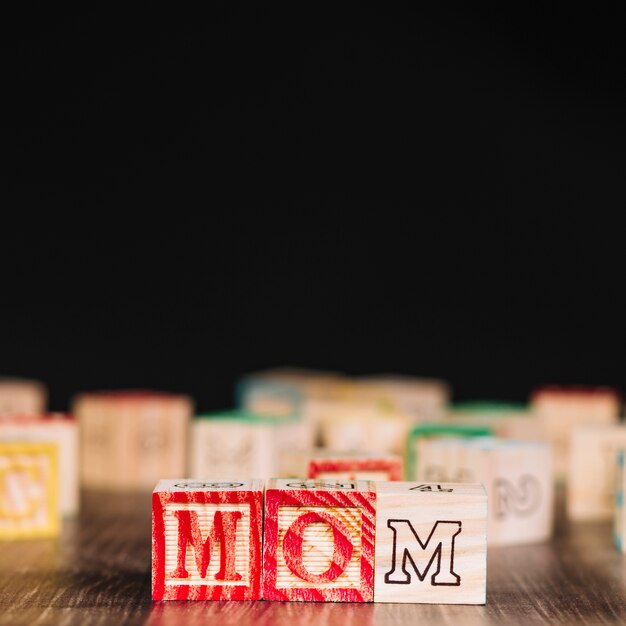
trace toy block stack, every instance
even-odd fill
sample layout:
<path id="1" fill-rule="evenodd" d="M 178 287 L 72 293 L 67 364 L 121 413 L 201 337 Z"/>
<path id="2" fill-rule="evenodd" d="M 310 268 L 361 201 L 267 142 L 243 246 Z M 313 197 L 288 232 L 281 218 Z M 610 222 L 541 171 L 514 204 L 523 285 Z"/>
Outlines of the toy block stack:
<path id="1" fill-rule="evenodd" d="M 184 475 L 187 458 L 187 447 L 188 425 L 194 407 L 189 396 L 147 391 L 84 392 L 73 401 L 73 412 L 79 424 L 81 449 L 81 481 L 84 486 L 98 489 L 121 490 L 138 490 L 151 488 L 160 476 Z"/>
<path id="2" fill-rule="evenodd" d="M 16 378 L 8 378 L 0 377 L 0 416 L 7 415 L 21 416 L 42 414 L 46 410 L 47 396 L 47 391 L 45 385 L 39 381 Z"/>
<path id="3" fill-rule="evenodd" d="M 399 482 L 351 480 L 271 479 L 266 483 L 256 480 L 203 480 L 181 479 L 159 481 L 152 495 L 152 597 L 156 600 L 252 600 L 296 601 L 485 604 L 486 575 L 487 494 L 481 484 Z"/>
<path id="4" fill-rule="evenodd" d="M 374 593 L 374 545 L 376 496 L 373 483 L 366 481 L 323 481 L 288 479 L 273 479 L 267 484 L 265 498 L 264 559 L 263 597 L 267 600 L 282 600 L 372 602 Z"/>
<path id="5" fill-rule="evenodd" d="M 566 507 L 567 517 L 573 521 L 595 521 L 611 519 L 614 509 L 615 487 L 615 469 L 618 450 L 626 448 L 626 425 L 580 425 L 575 427 L 571 433 L 569 447 L 570 452 L 566 488 Z"/>
<path id="6" fill-rule="evenodd" d="M 16 445 L 31 443 L 51 444 L 56 451 L 58 470 L 58 485 L 59 509 L 62 516 L 71 516 L 77 514 L 79 507 L 78 457 L 78 435 L 76 422 L 72 417 L 64 414 L 46 414 L 42 415 L 15 416 L 0 418 L 0 442 L 10 442 Z"/>
<path id="7" fill-rule="evenodd" d="M 380 482 L 376 484 L 377 503 L 376 520 L 375 579 L 374 602 L 462 604 L 486 604 L 487 512 L 487 496 L 481 484 Z"/>
<path id="8" fill-rule="evenodd" d="M 234 475 L 266 479 L 277 475 L 279 456 L 283 449 L 297 450 L 310 448 L 314 442 L 314 433 L 311 424 L 297 418 L 261 416 L 242 411 L 226 411 L 198 417 L 193 420 L 191 426 L 190 471 L 193 476 L 210 476 L 214 478 L 222 478 Z"/>
<path id="9" fill-rule="evenodd" d="M 566 479 L 568 465 L 569 443 L 569 434 L 574 427 L 583 424 L 612 425 L 618 422 L 620 403 L 619 393 L 614 389 L 607 387 L 577 387 L 549 386 L 536 389 L 531 396 L 531 408 L 540 422 L 544 438 L 553 445 L 555 478 L 560 482 Z"/>
<path id="10" fill-rule="evenodd" d="M 153 493 L 152 526 L 152 598 L 158 600 L 257 600 L 261 598 L 262 563 L 263 483 L 257 480 L 203 481 L 180 479 L 159 481 Z"/>
<path id="11" fill-rule="evenodd" d="M 505 545 L 546 541 L 552 535 L 554 502 L 554 489 L 552 475 L 552 452 L 549 444 L 542 442 L 520 441 L 485 437 L 465 438 L 429 439 L 422 447 L 417 469 L 418 478 L 427 481 L 479 482 L 484 484 L 489 498 L 489 527 L 488 540 L 490 545 Z"/>
<path id="12" fill-rule="evenodd" d="M 58 534 L 60 527 L 58 488 L 58 446 L 52 442 L 19 441 L 21 442 L 0 441 L 0 539 L 27 539 L 51 537 Z"/>

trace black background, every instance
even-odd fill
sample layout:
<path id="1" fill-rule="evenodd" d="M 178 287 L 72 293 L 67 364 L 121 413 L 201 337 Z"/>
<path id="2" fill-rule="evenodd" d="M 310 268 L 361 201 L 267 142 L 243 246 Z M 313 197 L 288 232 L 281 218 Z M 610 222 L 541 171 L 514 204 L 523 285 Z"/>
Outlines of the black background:
<path id="1" fill-rule="evenodd" d="M 2 29 L 2 200 L 0 229 L 0 374 L 38 377 L 50 384 L 52 409 L 65 409 L 74 392 L 94 388 L 145 387 L 191 392 L 202 411 L 230 406 L 234 381 L 247 371 L 278 365 L 299 365 L 361 374 L 387 372 L 444 377 L 452 383 L 456 400 L 483 398 L 524 400 L 533 386 L 543 383 L 609 384 L 624 388 L 624 231 L 619 219 L 624 210 L 624 9 L 594 4 L 592 12 L 543 4 L 536 12 L 445 5 L 410 12 L 407 7 L 354 3 L 320 5 L 211 4 L 208 13 L 175 10 L 48 12 L 4 16 Z"/>

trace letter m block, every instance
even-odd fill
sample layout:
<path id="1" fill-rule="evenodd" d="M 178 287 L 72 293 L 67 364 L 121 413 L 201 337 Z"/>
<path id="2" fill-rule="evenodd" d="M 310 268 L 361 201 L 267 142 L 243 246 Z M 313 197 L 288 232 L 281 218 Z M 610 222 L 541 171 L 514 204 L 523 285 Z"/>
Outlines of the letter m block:
<path id="1" fill-rule="evenodd" d="M 265 498 L 264 571 L 263 596 L 265 600 L 279 600 L 371 602 L 373 598 L 373 575 L 376 496 L 373 482 L 354 480 L 321 480 L 273 479 L 267 484 Z"/>
<path id="2" fill-rule="evenodd" d="M 481 484 L 381 482 L 376 484 L 377 500 L 374 602 L 462 604 L 484 604 L 486 600 L 486 559 L 487 495 Z"/>
<path id="3" fill-rule="evenodd" d="M 263 482 L 258 480 L 224 481 L 180 480 L 160 480 L 153 493 L 152 508 L 152 599 L 158 600 L 260 600 L 262 570 L 261 559 L 263 512 Z"/>

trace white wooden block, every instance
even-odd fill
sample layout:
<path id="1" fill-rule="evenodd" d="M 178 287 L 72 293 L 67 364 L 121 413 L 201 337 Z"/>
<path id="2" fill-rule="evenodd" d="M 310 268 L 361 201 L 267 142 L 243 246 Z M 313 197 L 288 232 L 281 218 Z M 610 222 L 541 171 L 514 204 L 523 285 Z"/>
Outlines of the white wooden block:
<path id="1" fill-rule="evenodd" d="M 5 415 L 23 416 L 30 415 L 37 415 L 42 413 L 46 410 L 47 392 L 45 385 L 41 382 L 33 380 L 14 378 L 0 378 L 0 416 Z"/>
<path id="2" fill-rule="evenodd" d="M 193 404 L 189 396 L 149 391 L 119 391 L 115 392 L 94 392 L 81 394 L 74 400 L 73 411 L 80 427 L 81 455 L 81 481 L 87 487 L 114 490 L 139 490 L 151 488 L 163 476 L 178 476 L 186 474 L 188 425 L 193 408 Z"/>
<path id="3" fill-rule="evenodd" d="M 575 427 L 571 434 L 569 450 L 569 465 L 566 489 L 566 510 L 568 518 L 574 521 L 609 520 L 613 516 L 615 491 L 615 467 L 618 449 L 626 448 L 626 426 L 618 425 L 580 425 Z"/>
<path id="4" fill-rule="evenodd" d="M 322 446 L 339 451 L 377 451 L 404 454 L 407 435 L 414 419 L 406 414 L 388 409 L 362 400 L 354 401 L 327 400 L 318 402 L 317 411 L 320 426 Z"/>
<path id="5" fill-rule="evenodd" d="M 395 410 L 412 416 L 418 420 L 431 420 L 441 418 L 450 398 L 450 385 L 443 380 L 386 374 L 359 378 L 356 382 L 359 386 L 361 394 L 368 396 L 377 403 L 387 405 Z"/>
<path id="6" fill-rule="evenodd" d="M 566 479 L 568 467 L 569 434 L 574 427 L 581 424 L 616 424 L 619 416 L 619 394 L 615 389 L 604 387 L 563 387 L 551 386 L 536 389 L 531 396 L 531 408 L 541 423 L 544 438 L 552 444 L 554 452 L 554 470 L 556 479 L 562 481 Z"/>
<path id="7" fill-rule="evenodd" d="M 543 442 L 518 441 L 485 437 L 459 439 L 453 438 L 426 440 L 418 462 L 418 478 L 427 481 L 443 481 L 480 482 L 484 484 L 489 496 L 489 545 L 508 545 L 540 542 L 548 539 L 552 535 L 554 508 L 554 489 L 552 477 L 552 455 L 550 446 Z"/>
<path id="8" fill-rule="evenodd" d="M 78 512 L 79 504 L 78 434 L 76 421 L 69 416 L 62 414 L 44 414 L 46 415 L 24 417 L 17 419 L 5 419 L 0 421 L 0 442 L 51 442 L 58 448 L 58 488 L 60 513 L 64 516 L 74 515 Z"/>
<path id="9" fill-rule="evenodd" d="M 487 496 L 482 485 L 476 484 L 400 482 L 377 482 L 376 486 L 377 500 L 376 529 L 374 602 L 453 604 L 484 604 L 486 600 L 486 572 Z"/>
<path id="10" fill-rule="evenodd" d="M 228 411 L 206 416 L 201 416 L 193 420 L 191 429 L 190 474 L 199 477 L 227 478 L 233 476 L 265 479 L 276 476 L 279 470 L 278 463 L 280 452 L 289 449 L 294 450 L 311 448 L 314 440 L 314 432 L 310 423 L 294 418 L 273 418 L 257 416 L 241 411 Z"/>

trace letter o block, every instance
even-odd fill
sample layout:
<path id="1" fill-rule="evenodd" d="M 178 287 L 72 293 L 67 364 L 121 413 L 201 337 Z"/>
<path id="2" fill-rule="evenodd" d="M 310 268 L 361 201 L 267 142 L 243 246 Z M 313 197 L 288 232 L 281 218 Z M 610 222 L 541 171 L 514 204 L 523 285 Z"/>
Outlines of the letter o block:
<path id="1" fill-rule="evenodd" d="M 271 479 L 266 488 L 265 508 L 263 597 L 267 600 L 279 600 L 371 602 L 373 598 L 373 582 L 375 511 L 376 497 L 373 483 L 369 481 L 334 481 L 287 479 Z"/>
<path id="2" fill-rule="evenodd" d="M 487 506 L 487 495 L 481 484 L 380 482 L 376 484 L 377 497 L 375 594 L 374 602 L 458 604 L 486 604 Z"/>
<path id="3" fill-rule="evenodd" d="M 222 481 L 178 480 L 160 480 L 153 493 L 152 552 L 152 600 L 257 600 L 261 598 L 261 551 L 263 507 L 263 482 L 258 480 Z"/>

